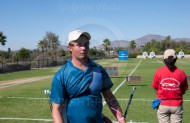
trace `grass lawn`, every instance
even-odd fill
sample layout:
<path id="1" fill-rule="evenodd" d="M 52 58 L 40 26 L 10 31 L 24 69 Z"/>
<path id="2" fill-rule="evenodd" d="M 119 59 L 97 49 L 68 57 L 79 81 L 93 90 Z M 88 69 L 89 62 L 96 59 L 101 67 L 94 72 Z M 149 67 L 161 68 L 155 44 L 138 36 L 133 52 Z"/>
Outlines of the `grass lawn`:
<path id="1" fill-rule="evenodd" d="M 124 112 L 125 109 L 133 86 L 137 87 L 130 107 L 128 112 L 127 119 L 128 121 L 133 120 L 131 121 L 142 122 L 157 123 L 156 110 L 153 110 L 151 106 L 152 101 L 156 96 L 151 86 L 154 73 L 156 69 L 162 66 L 162 59 L 131 59 L 124 61 L 119 61 L 116 59 L 104 59 L 95 61 L 103 66 L 118 66 L 119 72 L 119 76 L 115 78 L 111 78 L 114 84 L 111 91 L 114 91 L 125 79 L 127 75 L 136 76 L 141 76 L 141 82 L 126 82 L 114 93 L 119 102 Z M 20 118 L 43 119 L 51 119 L 51 116 L 47 98 L 43 91 L 45 87 L 51 88 L 52 77 L 30 83 L 27 83 L 1 89 L 0 90 L 0 123 L 44 123 L 45 121 L 16 120 L 2 120 L 1 118 Z M 11 80 L 26 78 L 42 76 L 53 76 L 59 68 L 58 67 L 54 68 L 50 68 L 35 70 L 18 72 L 6 74 L 0 74 L 0 81 Z M 184 114 L 183 123 L 189 123 L 190 109 L 190 101 L 189 103 L 190 95 L 188 90 L 184 96 Z M 187 75 L 190 75 L 190 68 L 189 59 L 178 59 L 177 66 L 185 71 Z M 113 120 L 116 120 L 112 114 L 106 104 L 104 107 L 103 113 L 107 116 Z M 137 64 L 139 64 L 136 69 Z"/>

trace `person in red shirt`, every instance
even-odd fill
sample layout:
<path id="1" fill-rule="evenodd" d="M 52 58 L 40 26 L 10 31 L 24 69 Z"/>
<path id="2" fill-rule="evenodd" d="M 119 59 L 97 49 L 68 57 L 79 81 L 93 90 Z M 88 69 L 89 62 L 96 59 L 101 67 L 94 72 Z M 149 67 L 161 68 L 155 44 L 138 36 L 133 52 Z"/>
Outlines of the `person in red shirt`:
<path id="1" fill-rule="evenodd" d="M 164 53 L 164 60 L 163 60 L 165 64 L 164 66 L 156 70 L 153 80 L 152 85 L 153 89 L 154 88 L 156 95 L 157 93 L 157 98 L 161 100 L 160 104 L 157 110 L 157 115 L 159 123 L 182 123 L 183 107 L 183 96 L 188 88 L 187 77 L 184 71 L 176 67 L 175 64 L 177 60 L 177 57 L 175 51 L 172 49 L 167 49 Z"/>

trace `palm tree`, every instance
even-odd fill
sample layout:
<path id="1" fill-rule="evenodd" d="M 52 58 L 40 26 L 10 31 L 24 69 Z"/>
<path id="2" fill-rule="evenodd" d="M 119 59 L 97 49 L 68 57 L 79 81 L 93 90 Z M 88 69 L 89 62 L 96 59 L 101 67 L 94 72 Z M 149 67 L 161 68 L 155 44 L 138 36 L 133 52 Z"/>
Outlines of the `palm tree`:
<path id="1" fill-rule="evenodd" d="M 43 67 L 44 65 L 44 52 L 47 47 L 47 42 L 44 38 L 42 41 L 41 39 L 38 43 L 38 48 L 40 48 L 43 55 Z"/>
<path id="2" fill-rule="evenodd" d="M 110 40 L 106 38 L 106 39 L 103 40 L 103 44 L 102 44 L 104 47 L 106 52 L 107 51 L 109 55 L 109 47 L 111 44 L 110 45 Z"/>
<path id="3" fill-rule="evenodd" d="M 12 52 L 10 48 L 9 47 L 7 52 L 8 54 L 8 60 L 11 60 L 12 62 Z"/>
<path id="4" fill-rule="evenodd" d="M 166 36 L 164 40 L 164 41 L 166 44 L 165 45 L 165 49 L 168 49 L 170 47 L 171 41 L 171 37 L 170 36 Z"/>
<path id="5" fill-rule="evenodd" d="M 133 39 L 130 43 L 130 48 L 132 49 L 136 48 L 136 43 Z"/>
<path id="6" fill-rule="evenodd" d="M 3 36 L 3 32 L 0 32 L 0 43 L 3 47 L 5 45 L 6 39 L 7 38 L 4 34 Z"/>
<path id="7" fill-rule="evenodd" d="M 137 48 L 136 47 L 136 43 L 133 39 L 130 43 L 130 47 L 132 50 L 133 52 L 133 49 Z"/>
<path id="8" fill-rule="evenodd" d="M 42 41 L 41 39 L 38 43 L 38 48 L 40 48 L 43 54 L 43 59 L 44 57 L 44 53 L 45 49 L 47 46 L 47 42 L 44 38 Z"/>

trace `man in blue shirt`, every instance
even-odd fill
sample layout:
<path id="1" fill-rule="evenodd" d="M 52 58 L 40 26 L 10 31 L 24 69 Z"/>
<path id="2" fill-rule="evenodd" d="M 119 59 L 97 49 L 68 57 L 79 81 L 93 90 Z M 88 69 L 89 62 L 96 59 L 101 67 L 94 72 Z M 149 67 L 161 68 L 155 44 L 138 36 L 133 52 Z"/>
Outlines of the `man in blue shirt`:
<path id="1" fill-rule="evenodd" d="M 111 80 L 106 72 L 103 67 L 95 63 L 88 58 L 89 44 L 89 40 L 92 38 L 88 32 L 83 32 L 80 30 L 76 30 L 69 33 L 68 40 L 67 45 L 68 43 L 68 49 L 72 56 L 64 66 L 58 71 L 54 77 L 52 84 L 51 92 L 51 96 L 50 98 L 53 104 L 52 115 L 54 123 L 63 123 L 64 119 L 62 117 L 62 108 L 66 108 L 67 123 L 103 123 L 102 112 L 102 98 L 101 94 L 103 95 L 110 109 L 115 109 L 111 110 L 114 115 L 120 123 L 127 123 L 122 115 L 120 107 L 115 97 L 112 93 L 110 89 L 113 85 Z"/>

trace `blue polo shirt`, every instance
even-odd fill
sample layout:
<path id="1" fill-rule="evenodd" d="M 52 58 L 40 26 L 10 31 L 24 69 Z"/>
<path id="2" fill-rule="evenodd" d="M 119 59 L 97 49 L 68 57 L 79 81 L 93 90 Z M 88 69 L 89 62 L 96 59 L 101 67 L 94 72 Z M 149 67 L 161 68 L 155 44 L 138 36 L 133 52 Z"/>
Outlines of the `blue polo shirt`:
<path id="1" fill-rule="evenodd" d="M 88 63 L 86 68 L 84 71 L 80 69 L 76 68 L 72 63 L 70 58 L 67 63 L 58 71 L 54 77 L 52 84 L 50 99 L 53 102 L 57 104 L 61 104 L 65 102 L 66 99 L 67 101 L 67 109 L 66 107 L 67 117 L 68 123 L 74 123 L 78 122 L 85 123 L 103 123 L 102 116 L 102 99 L 101 92 L 109 89 L 113 86 L 112 82 L 109 77 L 105 70 L 99 65 L 88 59 Z"/>

